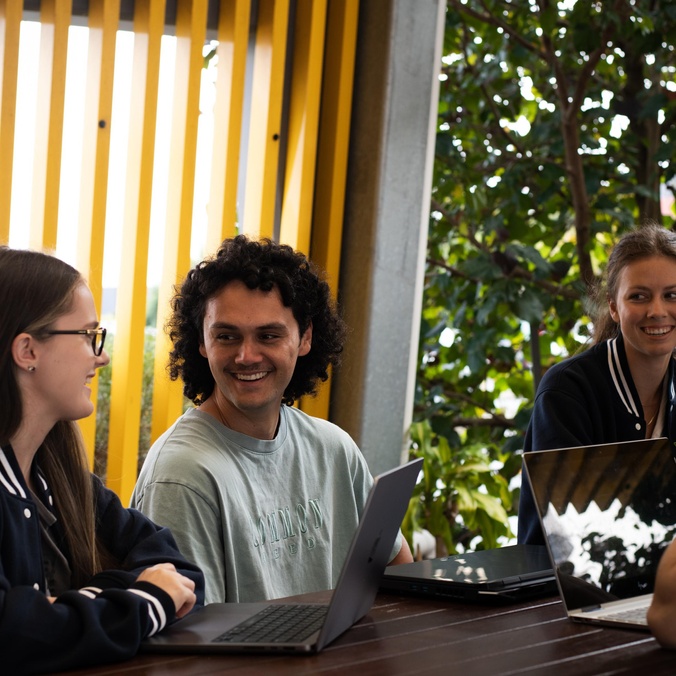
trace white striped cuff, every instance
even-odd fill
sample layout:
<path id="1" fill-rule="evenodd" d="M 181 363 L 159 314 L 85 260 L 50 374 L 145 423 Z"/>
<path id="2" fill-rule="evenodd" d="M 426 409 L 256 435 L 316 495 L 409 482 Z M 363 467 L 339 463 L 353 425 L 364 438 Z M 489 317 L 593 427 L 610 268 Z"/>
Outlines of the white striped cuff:
<path id="1" fill-rule="evenodd" d="M 163 629 L 167 622 L 165 611 L 161 603 L 157 598 L 145 591 L 138 589 L 130 589 L 127 591 L 137 594 L 148 601 L 148 610 L 151 623 L 151 631 L 146 635 L 151 636 Z"/>
<path id="2" fill-rule="evenodd" d="M 102 589 L 94 587 L 86 587 L 78 590 L 78 592 L 92 599 L 94 599 L 101 593 Z"/>

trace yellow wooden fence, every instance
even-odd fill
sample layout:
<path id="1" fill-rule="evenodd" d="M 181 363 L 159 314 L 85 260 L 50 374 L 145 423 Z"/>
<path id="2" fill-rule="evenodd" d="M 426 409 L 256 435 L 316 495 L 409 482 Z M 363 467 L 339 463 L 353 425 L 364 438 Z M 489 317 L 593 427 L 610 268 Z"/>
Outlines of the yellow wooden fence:
<path id="1" fill-rule="evenodd" d="M 204 252 L 213 252 L 223 238 L 241 231 L 253 237 L 271 237 L 304 251 L 326 270 L 335 294 L 338 281 L 359 0 L 222 0 L 218 8 L 204 0 L 177 0 L 173 25 L 166 26 L 166 0 L 89 0 L 87 17 L 73 17 L 73 0 L 40 0 L 38 14 L 27 15 L 22 0 L 0 0 L 0 243 L 8 243 L 16 229 L 29 229 L 29 247 L 55 251 L 60 231 L 59 199 L 72 177 L 62 171 L 63 155 L 73 150 L 63 147 L 64 120 L 71 106 L 66 89 L 70 25 L 85 22 L 89 32 L 82 132 L 81 176 L 78 196 L 77 267 L 86 275 L 100 312 L 102 299 L 106 225 L 109 219 L 111 128 L 121 122 L 113 117 L 118 31 L 123 27 L 133 31 L 132 79 L 121 84 L 129 89 L 127 160 L 124 175 L 122 255 L 115 313 L 116 323 L 108 445 L 107 482 L 126 503 L 137 480 L 148 262 L 160 256 L 163 269 L 159 293 L 151 436 L 153 440 L 180 416 L 183 402 L 180 383 L 171 383 L 166 376 L 167 339 L 163 331 L 172 291 L 190 267 L 200 99 L 205 43 L 217 45 L 213 138 L 208 191 L 208 224 L 204 241 Z M 32 174 L 30 181 L 30 222 L 12 220 L 12 201 L 19 179 L 15 154 L 19 56 L 22 46 L 39 51 Z M 175 37 L 168 167 L 155 167 L 158 109 L 158 86 L 163 60 L 162 39 L 167 32 Z M 163 251 L 154 250 L 150 238 L 151 206 L 154 195 L 154 176 L 160 169 L 168 171 Z M 302 407 L 315 415 L 328 415 L 328 387 L 324 387 L 317 398 L 302 402 Z M 39 44 L 21 45 L 22 21 L 40 21 Z M 81 422 L 93 462 L 95 418 Z M 133 7 L 132 25 L 120 24 L 121 11 Z M 216 8 L 217 23 L 210 27 L 207 20 Z"/>

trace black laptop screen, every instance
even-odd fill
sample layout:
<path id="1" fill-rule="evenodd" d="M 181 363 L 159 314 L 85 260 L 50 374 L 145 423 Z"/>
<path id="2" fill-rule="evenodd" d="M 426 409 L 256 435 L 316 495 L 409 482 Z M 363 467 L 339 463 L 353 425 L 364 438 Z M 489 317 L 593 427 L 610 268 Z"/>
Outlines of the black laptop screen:
<path id="1" fill-rule="evenodd" d="M 652 439 L 639 441 L 523 454 L 552 561 L 555 565 L 560 591 L 568 610 L 593 606 L 601 602 L 628 598 L 653 592 L 657 563 L 676 532 L 676 466 L 667 439 Z"/>

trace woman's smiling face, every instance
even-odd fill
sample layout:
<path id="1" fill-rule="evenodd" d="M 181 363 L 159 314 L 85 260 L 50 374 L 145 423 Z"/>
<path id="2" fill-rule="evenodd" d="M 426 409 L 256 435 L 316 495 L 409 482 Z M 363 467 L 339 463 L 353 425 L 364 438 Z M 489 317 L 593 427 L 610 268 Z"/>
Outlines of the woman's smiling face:
<path id="1" fill-rule="evenodd" d="M 620 274 L 616 297 L 609 300 L 609 308 L 613 320 L 619 324 L 625 340 L 628 356 L 632 361 L 632 355 L 641 360 L 648 358 L 669 358 L 676 347 L 676 259 L 666 256 L 656 255 L 634 261 L 626 265 Z"/>
<path id="2" fill-rule="evenodd" d="M 52 335 L 43 340 L 36 341 L 35 349 L 40 357 L 30 378 L 33 406 L 38 406 L 43 416 L 52 425 L 59 420 L 78 420 L 91 414 L 94 408 L 91 398 L 91 382 L 97 370 L 109 363 L 109 357 L 104 349 L 99 357 L 94 354 L 91 336 L 66 334 L 62 335 Z M 94 301 L 90 289 L 84 284 L 80 284 L 73 290 L 73 302 L 70 311 L 57 319 L 51 328 L 68 331 L 95 328 L 99 325 Z"/>

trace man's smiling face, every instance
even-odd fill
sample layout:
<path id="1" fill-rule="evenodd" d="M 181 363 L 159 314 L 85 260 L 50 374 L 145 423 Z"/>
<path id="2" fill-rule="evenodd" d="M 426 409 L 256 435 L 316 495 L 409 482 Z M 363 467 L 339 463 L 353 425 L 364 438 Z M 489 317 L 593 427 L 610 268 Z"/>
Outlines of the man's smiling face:
<path id="1" fill-rule="evenodd" d="M 250 434 L 251 425 L 276 428 L 283 395 L 292 377 L 298 357 L 306 355 L 310 351 L 312 334 L 311 326 L 300 337 L 298 325 L 290 308 L 285 306 L 276 287 L 267 293 L 259 289 L 251 290 L 241 281 L 235 279 L 207 301 L 203 323 L 204 342 L 199 351 L 207 359 L 216 383 L 213 397 L 226 424 L 234 430 Z"/>

